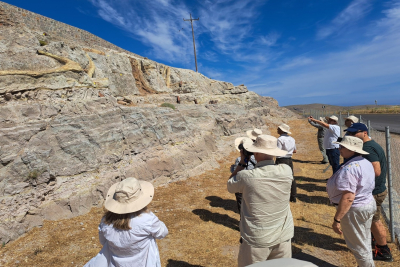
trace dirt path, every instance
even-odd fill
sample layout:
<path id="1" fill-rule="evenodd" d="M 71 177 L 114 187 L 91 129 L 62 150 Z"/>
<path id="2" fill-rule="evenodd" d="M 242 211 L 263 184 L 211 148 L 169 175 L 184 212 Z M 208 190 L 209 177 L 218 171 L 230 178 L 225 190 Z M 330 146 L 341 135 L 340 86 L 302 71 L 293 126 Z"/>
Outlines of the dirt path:
<path id="1" fill-rule="evenodd" d="M 239 236 L 239 222 L 234 195 L 227 192 L 226 182 L 230 174 L 229 167 L 238 155 L 233 152 L 230 157 L 220 163 L 220 168 L 197 177 L 156 188 L 155 198 L 149 208 L 169 227 L 169 234 L 165 239 L 158 241 L 163 266 L 197 267 L 202 266 L 236 266 Z M 295 227 L 295 235 L 293 241 L 293 257 L 314 262 L 319 266 L 356 266 L 354 258 L 347 248 L 342 237 L 334 233 L 331 228 L 332 220 L 335 211 L 334 207 L 328 205 L 328 200 L 325 188 L 325 179 L 330 177 L 331 171 L 322 172 L 327 166 L 319 163 L 321 157 L 316 145 L 316 130 L 304 120 L 296 120 L 289 123 L 293 131 L 293 135 L 296 140 L 298 152 L 295 156 L 295 175 L 298 182 L 298 191 L 299 201 L 291 204 Z M 102 215 L 102 209 L 95 208 L 88 214 L 67 220 L 45 222 L 42 228 L 36 228 L 17 240 L 0 248 L 0 266 L 81 266 L 98 253 L 101 247 L 98 241 L 97 227 Z M 399 266 L 400 256 L 394 245 L 390 243 L 395 259 L 394 263 L 382 263 L 376 262 L 376 266 Z"/>

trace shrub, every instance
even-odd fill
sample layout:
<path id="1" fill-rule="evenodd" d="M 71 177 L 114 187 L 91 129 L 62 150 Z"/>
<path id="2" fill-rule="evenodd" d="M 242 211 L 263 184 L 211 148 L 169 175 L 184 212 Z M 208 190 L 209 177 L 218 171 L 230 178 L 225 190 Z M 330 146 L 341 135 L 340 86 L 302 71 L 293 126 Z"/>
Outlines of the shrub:
<path id="1" fill-rule="evenodd" d="M 163 107 L 167 107 L 173 109 L 175 109 L 175 106 L 173 104 L 169 103 L 164 103 L 160 106 Z"/>

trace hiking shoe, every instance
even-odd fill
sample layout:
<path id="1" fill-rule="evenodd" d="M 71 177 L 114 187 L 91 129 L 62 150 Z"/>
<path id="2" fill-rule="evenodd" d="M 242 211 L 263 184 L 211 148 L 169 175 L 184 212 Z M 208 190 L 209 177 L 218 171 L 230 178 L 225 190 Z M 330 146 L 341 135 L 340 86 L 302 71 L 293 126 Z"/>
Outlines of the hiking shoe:
<path id="1" fill-rule="evenodd" d="M 381 247 L 381 246 L 376 245 L 375 248 L 375 252 L 373 252 L 373 260 L 376 260 L 388 262 L 392 262 L 393 260 L 393 258 L 390 249 L 387 245 Z"/>

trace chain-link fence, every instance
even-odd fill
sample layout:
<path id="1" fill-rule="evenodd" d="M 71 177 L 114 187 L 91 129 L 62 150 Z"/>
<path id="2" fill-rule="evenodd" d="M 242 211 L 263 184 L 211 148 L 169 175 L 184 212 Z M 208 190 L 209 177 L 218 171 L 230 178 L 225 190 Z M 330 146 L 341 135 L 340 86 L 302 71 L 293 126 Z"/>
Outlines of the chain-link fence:
<path id="1" fill-rule="evenodd" d="M 377 130 L 370 126 L 370 121 L 363 119 L 362 114 L 360 117 L 360 122 L 366 124 L 369 130 L 369 136 L 382 147 L 385 151 L 388 162 L 387 171 L 387 185 L 389 193 L 382 206 L 385 219 L 389 227 L 392 240 L 394 241 L 395 237 L 399 240 L 400 232 L 400 194 L 400 173 L 400 139 L 394 138 L 391 137 L 389 127 L 387 127 L 385 132 Z"/>
<path id="2" fill-rule="evenodd" d="M 359 114 L 359 122 L 366 124 L 369 130 L 369 136 L 383 148 L 386 154 L 388 162 L 387 178 L 388 196 L 385 200 L 382 206 L 382 211 L 390 230 L 391 238 L 394 243 L 396 236 L 399 241 L 400 237 L 400 135 L 395 138 L 390 137 L 389 127 L 386 128 L 386 132 L 379 131 L 370 126 L 370 121 L 366 120 Z M 338 123 L 341 128 L 341 134 L 344 134 L 343 130 L 347 128 L 344 124 L 344 119 L 350 115 L 349 113 L 342 114 L 341 112 L 337 113 L 328 112 L 324 110 L 314 110 L 303 110 L 303 116 L 305 117 L 312 116 L 317 119 L 328 116 L 329 117 L 333 115 L 337 116 L 339 120 Z"/>

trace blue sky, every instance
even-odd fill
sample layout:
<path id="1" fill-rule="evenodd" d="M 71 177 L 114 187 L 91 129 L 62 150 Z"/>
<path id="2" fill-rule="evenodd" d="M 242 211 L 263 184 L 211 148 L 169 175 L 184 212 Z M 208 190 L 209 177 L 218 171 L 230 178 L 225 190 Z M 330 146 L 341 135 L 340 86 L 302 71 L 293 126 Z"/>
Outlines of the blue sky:
<path id="1" fill-rule="evenodd" d="M 191 28 L 190 23 L 182 20 L 189 17 L 189 13 L 200 20 L 194 23 L 199 72 L 213 79 L 231 82 L 236 85 L 245 84 L 249 89 L 261 95 L 275 97 L 281 106 L 296 104 L 321 103 L 345 106 L 349 105 L 374 104 L 376 99 L 379 104 L 400 104 L 400 0 L 216 0 L 75 0 L 4 0 L 6 2 L 86 30 L 130 51 L 168 65 L 181 68 L 195 69 Z"/>

